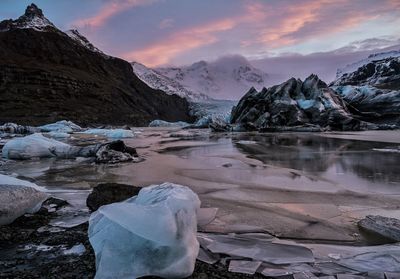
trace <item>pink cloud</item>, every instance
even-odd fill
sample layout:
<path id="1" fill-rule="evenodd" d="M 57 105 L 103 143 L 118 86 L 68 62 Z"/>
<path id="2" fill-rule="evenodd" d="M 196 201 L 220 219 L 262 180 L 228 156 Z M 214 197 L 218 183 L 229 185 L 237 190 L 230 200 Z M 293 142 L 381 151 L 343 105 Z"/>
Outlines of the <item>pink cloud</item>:
<path id="1" fill-rule="evenodd" d="M 71 25 L 78 27 L 82 27 L 80 28 L 87 27 L 96 28 L 101 26 L 105 24 L 109 19 L 121 12 L 127 9 L 134 7 L 146 5 L 151 4 L 157 0 L 113 0 L 106 5 L 95 15 L 91 17 L 77 20 Z"/>
<path id="2" fill-rule="evenodd" d="M 173 34 L 166 39 L 149 46 L 143 49 L 137 50 L 123 54 L 122 57 L 130 61 L 135 60 L 139 61 L 149 66 L 155 66 L 165 64 L 169 62 L 171 58 L 185 51 L 186 51 L 215 42 L 217 39 L 216 33 L 232 29 L 235 25 L 234 20 L 226 19 L 209 23 L 205 25 L 186 29 L 177 33 Z"/>

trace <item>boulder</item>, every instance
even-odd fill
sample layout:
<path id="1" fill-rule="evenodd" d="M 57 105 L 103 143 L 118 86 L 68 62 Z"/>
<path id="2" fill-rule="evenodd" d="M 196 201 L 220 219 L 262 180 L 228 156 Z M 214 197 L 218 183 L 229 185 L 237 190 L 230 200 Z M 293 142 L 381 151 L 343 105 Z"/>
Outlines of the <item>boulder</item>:
<path id="1" fill-rule="evenodd" d="M 139 162 L 140 160 L 137 153 L 135 148 L 129 147 L 125 145 L 123 141 L 119 140 L 114 141 L 100 145 L 95 154 L 95 158 L 96 163 L 108 163 L 113 164 L 117 163 L 130 161 Z"/>
<path id="2" fill-rule="evenodd" d="M 377 215 L 376 216 L 368 215 L 363 219 L 358 222 L 358 225 L 360 229 L 365 231 L 374 236 L 379 238 L 383 238 L 391 242 L 400 242 L 400 220 L 398 219 L 385 217 Z"/>
<path id="3" fill-rule="evenodd" d="M 143 188 L 138 195 L 123 202 L 106 205 L 101 207 L 91 215 L 89 222 L 89 239 L 96 256 L 96 278 L 138 278 L 144 276 L 158 276 L 164 278 L 185 278 L 192 274 L 199 249 L 199 244 L 196 237 L 197 229 L 196 213 L 199 209 L 200 202 L 196 194 L 187 187 L 170 183 L 164 183 L 160 185 L 154 185 Z"/>
<path id="4" fill-rule="evenodd" d="M 141 187 L 138 187 L 124 184 L 112 183 L 102 183 L 93 188 L 92 192 L 89 195 L 86 201 L 87 206 L 90 210 L 95 211 L 101 206 L 113 203 L 122 201 L 137 195 L 141 189 Z"/>

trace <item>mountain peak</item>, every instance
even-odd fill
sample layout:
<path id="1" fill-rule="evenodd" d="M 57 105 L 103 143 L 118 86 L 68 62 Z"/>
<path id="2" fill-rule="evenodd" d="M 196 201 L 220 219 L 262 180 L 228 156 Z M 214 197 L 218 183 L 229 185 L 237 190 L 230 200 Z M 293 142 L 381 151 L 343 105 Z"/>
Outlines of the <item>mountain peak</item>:
<path id="1" fill-rule="evenodd" d="M 36 16 L 40 17 L 44 17 L 44 15 L 42 11 L 38 6 L 33 3 L 31 5 L 27 6 L 24 16 L 31 18 Z"/>
<path id="2" fill-rule="evenodd" d="M 6 31 L 18 29 L 33 29 L 37 31 L 51 31 L 58 30 L 53 23 L 48 20 L 44 15 L 41 9 L 33 3 L 27 7 L 24 14 L 15 20 L 9 19 L 11 20 L 5 20 L 0 22 L 0 31 Z"/>

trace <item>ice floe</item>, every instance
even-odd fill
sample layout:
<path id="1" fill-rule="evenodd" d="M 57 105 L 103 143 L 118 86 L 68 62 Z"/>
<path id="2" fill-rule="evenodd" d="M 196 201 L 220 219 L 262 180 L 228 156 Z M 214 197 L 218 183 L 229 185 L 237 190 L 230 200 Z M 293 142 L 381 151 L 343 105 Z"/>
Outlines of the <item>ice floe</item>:
<path id="1" fill-rule="evenodd" d="M 112 139 L 131 138 L 135 137 L 135 132 L 131 130 L 121 129 L 90 129 L 85 131 L 82 133 L 87 134 L 101 136 L 108 137 L 106 138 Z"/>
<path id="2" fill-rule="evenodd" d="M 164 183 L 143 188 L 138 195 L 123 202 L 103 206 L 91 215 L 89 222 L 89 240 L 94 249 L 96 257 L 96 278 L 136 278 L 150 275 L 168 278 L 183 278 L 192 274 L 199 247 L 196 235 L 197 226 L 196 213 L 200 206 L 200 202 L 196 194 L 187 187 L 170 183 Z"/>

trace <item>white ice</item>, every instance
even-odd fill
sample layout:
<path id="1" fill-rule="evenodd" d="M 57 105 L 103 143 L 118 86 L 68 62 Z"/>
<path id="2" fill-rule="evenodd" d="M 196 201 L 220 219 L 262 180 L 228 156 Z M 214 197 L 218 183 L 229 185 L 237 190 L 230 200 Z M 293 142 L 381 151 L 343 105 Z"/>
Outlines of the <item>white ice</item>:
<path id="1" fill-rule="evenodd" d="M 90 129 L 82 133 L 87 134 L 102 136 L 106 137 L 110 139 L 130 138 L 135 137 L 135 132 L 131 130 L 119 129 Z"/>
<path id="2" fill-rule="evenodd" d="M 68 249 L 64 251 L 63 252 L 64 255 L 77 255 L 79 256 L 85 253 L 86 250 L 85 247 L 82 243 L 75 245 L 69 249 Z"/>
<path id="3" fill-rule="evenodd" d="M 45 193 L 40 191 L 42 188 L 33 183 L 15 178 L 13 177 L 0 174 L 0 225 L 8 224 L 12 222 L 17 218 L 27 213 L 34 213 L 38 211 L 43 203 L 49 196 Z"/>
<path id="4" fill-rule="evenodd" d="M 15 138 L 7 142 L 4 146 L 2 152 L 2 157 L 10 159 L 21 159 L 19 160 L 34 158 L 59 157 L 67 157 L 71 150 L 71 146 L 53 139 L 48 138 L 39 133 L 36 133 L 28 136 Z"/>
<path id="5" fill-rule="evenodd" d="M 80 126 L 70 121 L 64 120 L 49 124 L 37 127 L 39 128 L 41 132 L 52 132 L 69 133 L 81 131 L 82 129 Z"/>
<path id="6" fill-rule="evenodd" d="M 135 278 L 152 275 L 167 278 L 183 278 L 192 274 L 199 249 L 199 244 L 196 237 L 197 225 L 196 214 L 200 206 L 200 202 L 196 194 L 187 187 L 170 183 L 164 183 L 160 185 L 154 185 L 143 188 L 138 195 L 123 202 L 103 206 L 90 217 L 89 224 L 89 239 L 94 249 L 96 257 L 96 278 Z"/>

